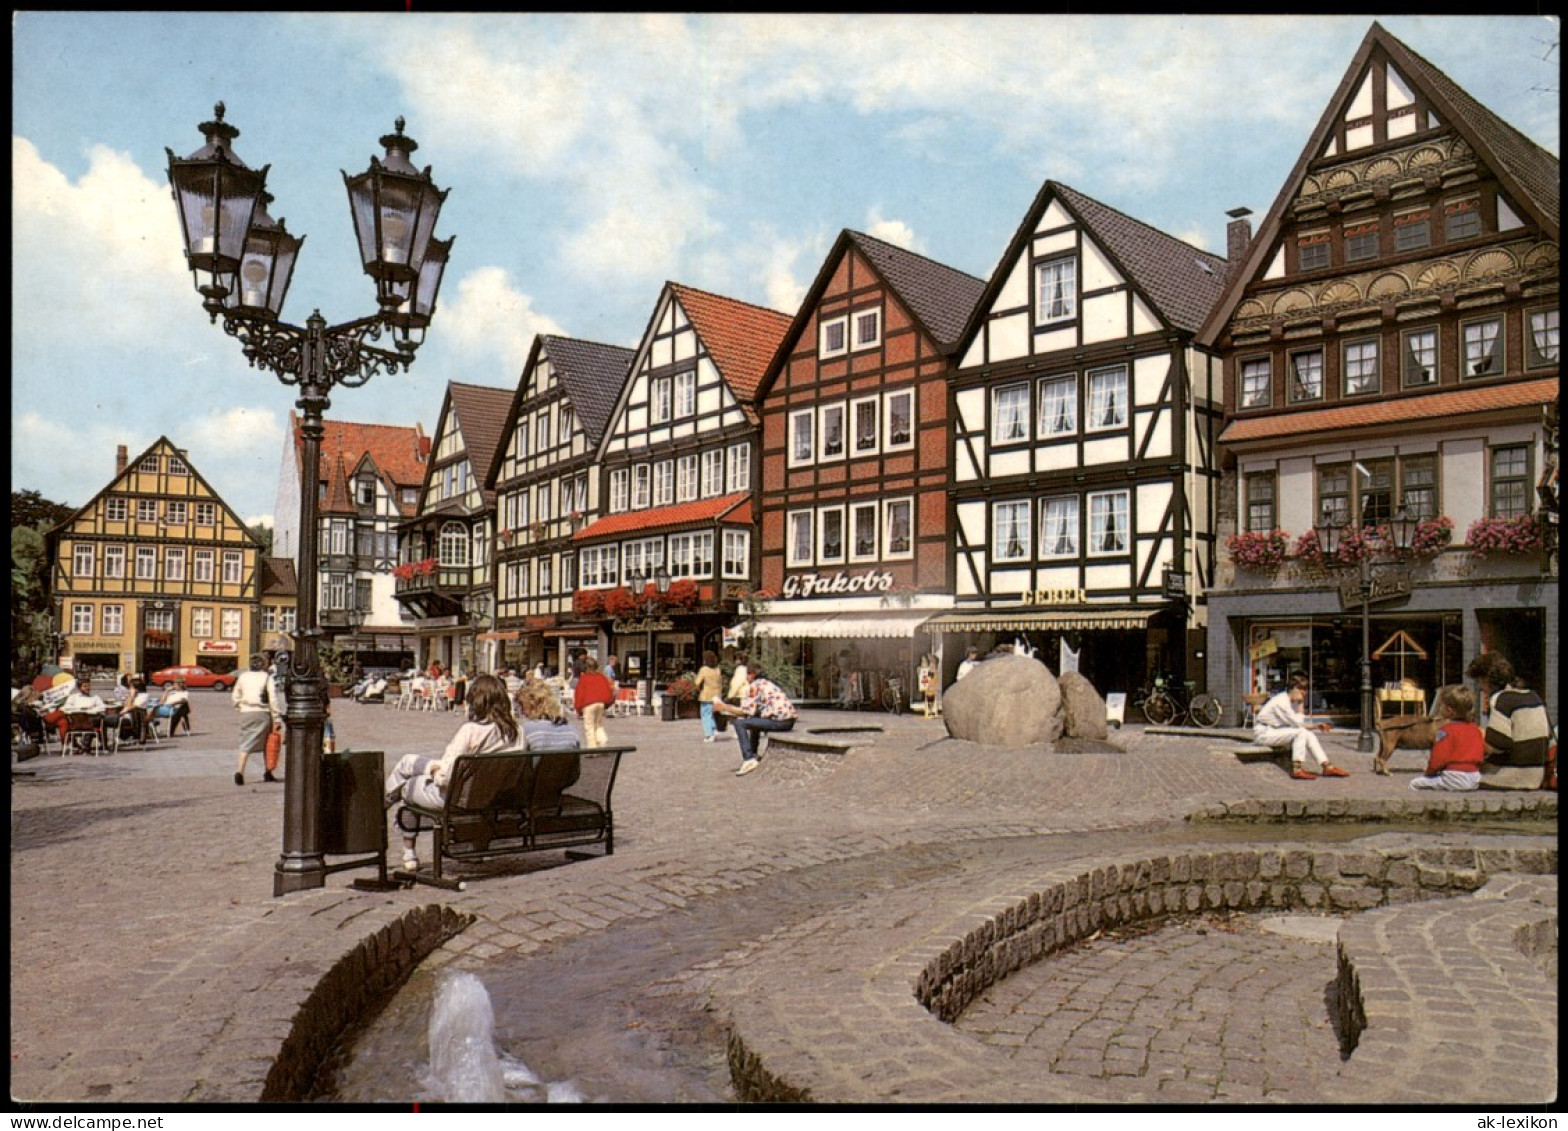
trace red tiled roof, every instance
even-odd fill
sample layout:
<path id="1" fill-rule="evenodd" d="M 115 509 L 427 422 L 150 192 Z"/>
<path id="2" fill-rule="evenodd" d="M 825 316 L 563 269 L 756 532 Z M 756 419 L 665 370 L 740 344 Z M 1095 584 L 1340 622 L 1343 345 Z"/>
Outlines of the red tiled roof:
<path id="1" fill-rule="evenodd" d="M 1295 437 L 1356 427 L 1405 423 L 1551 402 L 1557 396 L 1558 380 L 1553 377 L 1473 389 L 1461 389 L 1419 396 L 1260 417 L 1233 420 L 1219 438 L 1222 443 L 1237 443 L 1282 437 Z"/>
<path id="2" fill-rule="evenodd" d="M 364 454 L 369 454 L 379 470 L 388 475 L 399 485 L 417 487 L 422 484 L 431 443 L 418 424 L 412 427 L 354 423 L 329 419 L 325 421 L 321 450 L 321 464 L 324 478 L 340 458 L 352 471 Z M 291 411 L 290 425 L 299 454 L 299 464 L 303 463 L 299 416 Z"/>
<path id="3" fill-rule="evenodd" d="M 790 315 L 671 282 L 669 287 L 679 301 L 736 398 L 744 403 L 753 402 L 760 381 L 789 330 L 792 320 Z"/>
<path id="4" fill-rule="evenodd" d="M 709 499 L 663 507 L 615 514 L 599 519 L 573 535 L 573 539 L 579 541 L 619 535 L 634 531 L 660 529 L 689 524 L 724 519 L 729 512 L 749 499 L 749 494 L 742 492 Z M 730 521 L 749 522 L 749 515 L 738 516 Z"/>

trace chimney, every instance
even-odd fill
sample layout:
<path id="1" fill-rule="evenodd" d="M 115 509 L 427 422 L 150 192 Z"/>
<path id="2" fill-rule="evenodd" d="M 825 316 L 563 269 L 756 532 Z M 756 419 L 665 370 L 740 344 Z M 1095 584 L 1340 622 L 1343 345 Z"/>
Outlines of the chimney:
<path id="1" fill-rule="evenodd" d="M 1231 219 L 1227 227 L 1227 258 L 1233 266 L 1238 266 L 1245 255 L 1252 238 L 1252 227 L 1250 221 L 1246 219 L 1251 213 L 1251 209 L 1244 207 L 1239 207 L 1226 212 Z"/>
<path id="2" fill-rule="evenodd" d="M 121 444 L 117 446 L 116 463 L 116 469 L 115 474 L 117 478 L 125 473 L 128 461 L 128 453 L 126 445 Z"/>

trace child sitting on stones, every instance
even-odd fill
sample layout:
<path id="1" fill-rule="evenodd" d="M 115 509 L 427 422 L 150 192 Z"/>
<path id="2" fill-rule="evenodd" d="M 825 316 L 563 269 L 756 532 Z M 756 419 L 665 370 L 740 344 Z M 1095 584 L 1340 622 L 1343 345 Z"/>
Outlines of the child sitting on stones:
<path id="1" fill-rule="evenodd" d="M 1437 704 L 1438 728 L 1424 776 L 1413 779 L 1410 788 L 1455 791 L 1473 791 L 1479 788 L 1485 750 L 1484 735 L 1474 722 L 1475 700 L 1470 688 L 1463 685 L 1449 685 L 1440 690 Z"/>

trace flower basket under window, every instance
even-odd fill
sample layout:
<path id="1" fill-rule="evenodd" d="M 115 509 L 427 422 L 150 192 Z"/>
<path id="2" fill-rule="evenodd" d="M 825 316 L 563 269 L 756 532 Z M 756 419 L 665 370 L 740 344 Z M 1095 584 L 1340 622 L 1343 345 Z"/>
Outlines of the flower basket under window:
<path id="1" fill-rule="evenodd" d="M 1321 568 L 1334 568 L 1354 566 L 1364 559 L 1370 559 L 1388 546 L 1387 531 L 1379 527 L 1367 526 L 1357 529 L 1348 529 L 1343 533 L 1337 553 L 1331 558 L 1324 554 L 1315 529 L 1309 530 L 1298 539 L 1294 549 L 1294 556 L 1306 565 Z"/>
<path id="2" fill-rule="evenodd" d="M 1544 535 L 1541 522 L 1535 515 L 1521 515 L 1509 518 L 1486 518 L 1475 520 L 1467 530 L 1466 543 L 1474 557 L 1484 557 L 1492 555 L 1526 556 L 1540 553 L 1544 548 Z"/>
<path id="3" fill-rule="evenodd" d="M 619 587 L 604 591 L 603 604 L 604 612 L 610 616 L 619 618 L 635 616 L 639 611 L 639 602 L 632 594 L 625 589 Z"/>
<path id="4" fill-rule="evenodd" d="M 1418 559 L 1430 559 L 1449 547 L 1452 541 L 1453 523 L 1446 515 L 1431 519 L 1422 520 L 1417 524 L 1411 546 L 1411 554 Z"/>
<path id="5" fill-rule="evenodd" d="M 1281 530 L 1267 531 L 1252 531 L 1231 535 L 1227 540 L 1227 549 L 1233 562 L 1239 567 L 1260 572 L 1271 572 L 1279 567 L 1285 560 L 1289 546 L 1287 534 Z"/>
<path id="6" fill-rule="evenodd" d="M 691 579 L 680 579 L 671 583 L 668 591 L 663 595 L 666 606 L 671 609 L 689 611 L 697 606 L 700 596 L 700 591 L 696 582 Z"/>
<path id="7" fill-rule="evenodd" d="M 694 699 L 696 692 L 694 681 L 686 676 L 682 676 L 668 684 L 665 689 L 665 694 L 672 698 L 678 703 L 684 703 Z"/>
<path id="8" fill-rule="evenodd" d="M 604 591 L 590 588 L 580 588 L 573 593 L 573 606 L 574 614 L 583 617 L 599 617 L 605 612 L 605 600 Z"/>

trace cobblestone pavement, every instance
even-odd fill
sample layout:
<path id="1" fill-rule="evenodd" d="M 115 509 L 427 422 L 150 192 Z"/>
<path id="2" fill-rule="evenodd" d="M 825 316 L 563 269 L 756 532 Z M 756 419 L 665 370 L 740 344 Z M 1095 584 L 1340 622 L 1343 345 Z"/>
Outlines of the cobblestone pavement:
<path id="1" fill-rule="evenodd" d="M 102 758 L 44 757 L 25 763 L 12 785 L 11 912 L 12 1096 L 42 1102 L 255 1101 L 312 988 L 359 941 L 414 909 L 439 904 L 476 918 L 430 962 L 474 964 L 540 955 L 615 926 L 681 915 L 787 877 L 861 860 L 889 891 L 956 868 L 985 867 L 985 852 L 958 853 L 958 864 L 931 857 L 923 846 L 1049 845 L 1055 859 L 1164 830 L 1189 812 L 1219 803 L 1315 798 L 1408 800 L 1417 754 L 1396 755 L 1394 777 L 1376 777 L 1348 734 L 1330 736 L 1331 756 L 1355 772 L 1350 779 L 1295 783 L 1274 763 L 1242 763 L 1214 736 L 1173 737 L 1130 729 L 1112 736 L 1115 752 L 988 751 L 948 740 L 937 720 L 865 714 L 849 721 L 884 725 L 874 742 L 845 756 L 766 757 L 759 772 L 737 779 L 734 740 L 703 744 L 698 722 L 611 719 L 610 741 L 636 744 L 616 783 L 616 855 L 560 867 L 558 854 L 512 863 L 452 894 L 423 886 L 384 894 L 351 889 L 353 873 L 331 875 L 325 889 L 272 898 L 272 874 L 281 841 L 283 785 L 261 784 L 258 757 L 243 789 L 232 784 L 236 725 L 225 696 L 197 693 L 194 736 Z M 339 746 L 384 750 L 387 759 L 440 749 L 459 719 L 335 702 Z M 747 940 L 731 953 L 756 952 L 795 923 L 768 920 L 766 907 L 726 933 Z M 1196 1063 L 1224 1053 L 1198 1052 L 1214 1020 L 1183 1015 L 1184 1046 Z M 1211 982 L 1193 988 L 1209 1004 L 1262 990 Z M 671 979 L 684 990 L 701 992 L 720 964 Z M 1277 985 L 1270 994 L 1322 992 L 1321 970 L 1301 975 L 1309 991 Z M 834 712 L 805 712 L 801 728 L 846 720 Z M 1150 1034 L 1147 1063 L 1166 1063 Z M 1159 1067 L 1140 1086 L 1164 1084 Z"/>

